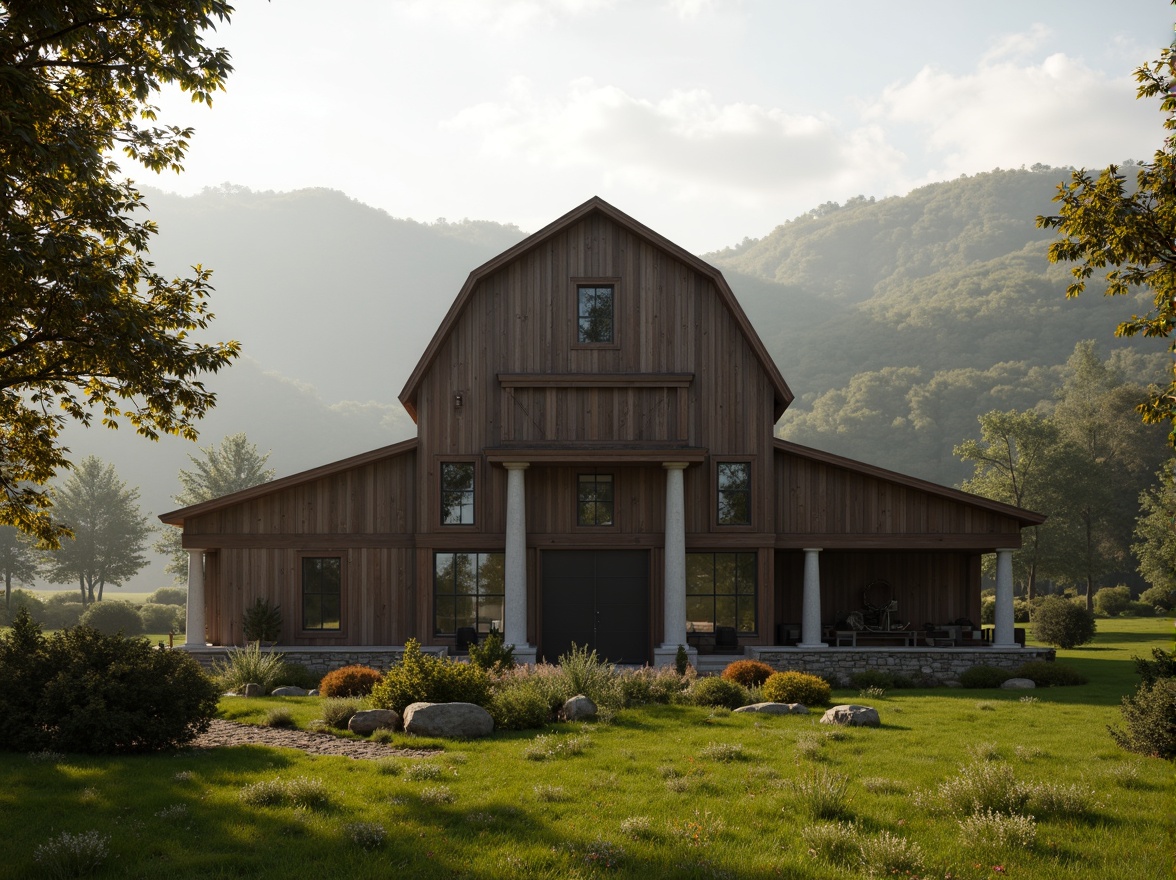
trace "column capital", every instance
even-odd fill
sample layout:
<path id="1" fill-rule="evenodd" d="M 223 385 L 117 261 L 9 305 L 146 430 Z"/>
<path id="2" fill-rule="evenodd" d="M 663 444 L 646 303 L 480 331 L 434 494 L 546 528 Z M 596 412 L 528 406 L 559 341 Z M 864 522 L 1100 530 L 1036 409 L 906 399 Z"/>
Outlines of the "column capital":
<path id="1" fill-rule="evenodd" d="M 525 470 L 530 466 L 530 462 L 504 462 L 502 465 L 505 470 Z"/>
<path id="2" fill-rule="evenodd" d="M 803 548 L 803 552 L 808 553 L 818 553 L 822 552 L 823 548 Z"/>
<path id="3" fill-rule="evenodd" d="M 995 551 L 997 554 L 1006 553 L 1012 553 L 1017 552 L 1018 548 L 996 548 Z"/>
<path id="4" fill-rule="evenodd" d="M 689 467 L 689 462 L 663 462 L 663 468 L 669 470 L 684 470 Z"/>

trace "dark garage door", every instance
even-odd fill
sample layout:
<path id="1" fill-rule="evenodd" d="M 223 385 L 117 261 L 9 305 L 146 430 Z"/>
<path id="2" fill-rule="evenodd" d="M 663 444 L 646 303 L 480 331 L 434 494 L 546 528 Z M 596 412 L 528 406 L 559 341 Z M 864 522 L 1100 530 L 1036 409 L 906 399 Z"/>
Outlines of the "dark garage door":
<path id="1" fill-rule="evenodd" d="M 542 553 L 543 601 L 541 643 L 540 650 L 546 660 L 554 662 L 573 645 L 586 646 L 611 662 L 641 664 L 648 663 L 649 629 L 649 555 L 647 551 L 546 551 Z"/>

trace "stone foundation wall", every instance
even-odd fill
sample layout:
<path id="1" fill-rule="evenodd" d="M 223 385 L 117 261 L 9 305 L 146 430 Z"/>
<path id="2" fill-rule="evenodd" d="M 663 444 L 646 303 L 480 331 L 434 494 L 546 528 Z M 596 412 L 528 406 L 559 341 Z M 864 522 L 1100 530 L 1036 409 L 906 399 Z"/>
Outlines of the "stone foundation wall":
<path id="1" fill-rule="evenodd" d="M 851 675 L 868 670 L 878 670 L 894 675 L 903 675 L 925 686 L 959 686 L 959 675 L 976 665 L 1012 670 L 1029 661 L 1038 660 L 1055 661 L 1056 651 L 1049 648 L 1014 648 L 1004 649 L 991 647 L 969 648 L 890 648 L 883 650 L 865 647 L 860 648 L 812 649 L 749 646 L 746 652 L 748 656 L 766 663 L 779 670 L 793 670 L 819 675 L 841 686 L 848 686 Z"/>
<path id="2" fill-rule="evenodd" d="M 364 665 L 384 672 L 400 660 L 404 651 L 404 646 L 335 648 L 301 647 L 289 647 L 276 646 L 261 648 L 264 653 L 276 652 L 282 654 L 287 662 L 300 664 L 319 676 L 346 665 Z M 211 670 L 213 663 L 223 661 L 231 649 L 226 647 L 184 648 L 205 668 Z M 445 656 L 449 652 L 445 646 L 437 647 L 422 647 L 422 652 Z"/>

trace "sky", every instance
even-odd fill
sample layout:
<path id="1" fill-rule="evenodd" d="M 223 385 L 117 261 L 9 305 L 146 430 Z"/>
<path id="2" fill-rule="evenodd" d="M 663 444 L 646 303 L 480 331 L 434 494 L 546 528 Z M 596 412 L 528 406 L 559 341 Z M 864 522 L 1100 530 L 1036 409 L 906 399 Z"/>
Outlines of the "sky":
<path id="1" fill-rule="evenodd" d="M 327 186 L 403 219 L 494 220 L 534 232 L 595 194 L 694 253 L 704 253 L 765 235 L 778 225 L 828 201 L 902 195 L 923 184 L 991 170 L 1041 164 L 1097 168 L 1126 159 L 1146 159 L 1159 147 L 1163 131 L 1157 103 L 1135 100 L 1134 70 L 1171 42 L 1176 9 L 1162 0 L 929 0 L 798 2 L 794 0 L 334 0 L 239 0 L 237 12 L 208 41 L 231 50 L 235 71 L 210 110 L 167 93 L 160 101 L 163 121 L 197 128 L 182 175 L 158 177 L 139 169 L 137 182 L 185 194 L 228 183 L 265 191 Z"/>

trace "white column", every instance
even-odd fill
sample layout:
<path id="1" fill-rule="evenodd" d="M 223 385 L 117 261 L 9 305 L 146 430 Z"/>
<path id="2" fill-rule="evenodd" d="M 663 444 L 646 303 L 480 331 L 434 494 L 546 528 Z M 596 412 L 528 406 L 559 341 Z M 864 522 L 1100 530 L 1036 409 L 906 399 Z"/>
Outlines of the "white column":
<path id="1" fill-rule="evenodd" d="M 534 650 L 527 640 L 527 591 L 525 493 L 524 473 L 529 463 L 512 462 L 504 464 L 507 474 L 507 501 L 504 568 L 505 574 L 504 643 L 516 646 L 515 657 L 521 659 L 529 654 L 533 657 Z"/>
<path id="2" fill-rule="evenodd" d="M 1010 647 L 1015 645 L 1014 626 L 1012 549 L 997 549 L 995 620 L 993 646 Z"/>
<path id="3" fill-rule="evenodd" d="M 186 635 L 184 648 L 206 647 L 205 630 L 204 554 L 203 549 L 188 549 L 189 560 L 188 565 L 188 587 L 186 611 Z"/>
<path id="4" fill-rule="evenodd" d="M 798 647 L 806 648 L 827 647 L 821 640 L 821 607 L 819 561 L 820 548 L 805 548 L 801 640 Z"/>
<path id="5" fill-rule="evenodd" d="M 664 631 L 663 649 L 668 650 L 687 645 L 686 622 L 686 588 L 684 471 L 688 464 L 683 462 L 668 462 L 663 464 L 666 474 L 663 619 Z"/>

